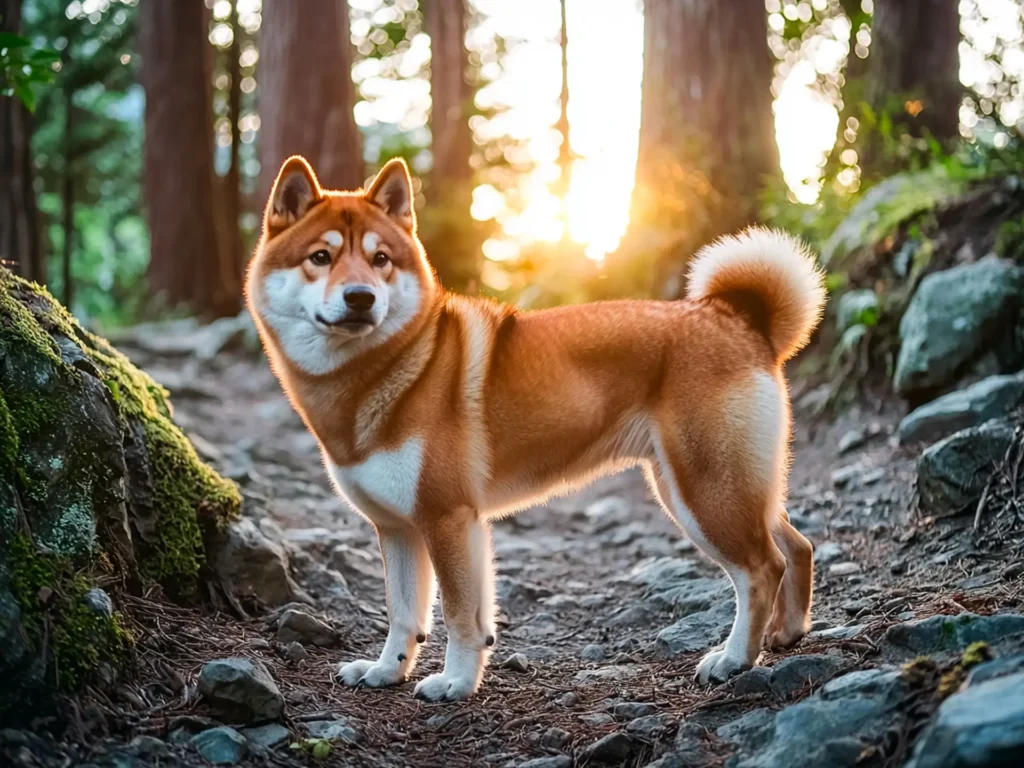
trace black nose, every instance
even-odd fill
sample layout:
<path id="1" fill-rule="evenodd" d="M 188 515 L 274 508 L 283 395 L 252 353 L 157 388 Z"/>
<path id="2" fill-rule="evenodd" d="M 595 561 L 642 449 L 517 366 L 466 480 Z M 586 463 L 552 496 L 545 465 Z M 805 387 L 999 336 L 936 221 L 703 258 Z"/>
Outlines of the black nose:
<path id="1" fill-rule="evenodd" d="M 345 289 L 343 294 L 346 305 L 351 309 L 356 311 L 363 312 L 370 310 L 373 306 L 375 302 L 375 295 L 372 289 L 367 286 L 353 286 Z"/>

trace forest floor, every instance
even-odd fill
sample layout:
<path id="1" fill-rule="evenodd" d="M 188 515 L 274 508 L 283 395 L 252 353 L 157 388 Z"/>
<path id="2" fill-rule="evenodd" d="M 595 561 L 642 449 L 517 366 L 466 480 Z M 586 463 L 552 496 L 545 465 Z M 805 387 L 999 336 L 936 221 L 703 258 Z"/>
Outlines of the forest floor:
<path id="1" fill-rule="evenodd" d="M 248 515 L 289 550 L 296 580 L 316 599 L 315 611 L 340 630 L 341 644 L 333 649 L 307 648 L 306 659 L 288 660 L 267 614 L 249 619 L 160 606 L 140 634 L 139 653 L 144 673 L 104 704 L 121 722 L 83 723 L 81 728 L 98 728 L 91 757 L 97 760 L 114 745 L 144 734 L 167 740 L 169 731 L 205 716 L 199 697 L 171 693 L 170 677 L 191 687 L 205 661 L 242 655 L 263 661 L 284 693 L 290 740 L 302 741 L 309 722 L 335 719 L 355 730 L 333 744 L 328 765 L 421 766 L 513 765 L 550 755 L 536 766 L 580 765 L 601 760 L 601 738 L 620 731 L 629 737 L 616 763 L 643 766 L 672 750 L 681 723 L 701 726 L 699 751 L 666 765 L 717 765 L 737 749 L 715 730 L 753 708 L 779 709 L 786 702 L 769 692 L 739 694 L 730 687 L 700 688 L 691 679 L 703 649 L 669 657 L 656 636 L 687 612 L 715 607 L 732 597 L 727 583 L 712 562 L 702 557 L 659 509 L 638 472 L 625 473 L 493 525 L 500 610 L 498 644 L 479 693 L 468 702 L 435 704 L 413 698 L 414 681 L 441 668 L 445 636 L 440 612 L 413 681 L 391 690 L 353 690 L 332 680 L 338 662 L 377 657 L 387 628 L 381 563 L 373 528 L 333 495 L 313 440 L 291 409 L 262 357 L 240 348 L 204 360 L 188 351 L 189 343 L 155 345 L 136 339 L 123 342 L 125 351 L 171 391 L 177 420 L 207 460 L 242 486 Z M 789 655 L 830 654 L 838 660 L 828 677 L 878 663 L 881 639 L 890 624 L 938 614 L 1022 609 L 1020 562 L 1007 557 L 1007 542 L 971 535 L 972 515 L 933 522 L 916 514 L 914 484 L 919 447 L 900 447 L 892 435 L 902 413 L 898 403 L 854 406 L 833 420 L 809 415 L 823 393 L 793 385 L 796 426 L 788 509 L 794 522 L 816 545 L 815 632 L 789 651 L 765 654 L 760 663 L 770 667 Z M 249 757 L 256 764 L 312 761 L 284 745 Z M 901 764 L 912 732 L 892 741 L 883 763 Z M 527 657 L 525 672 L 502 664 L 513 652 Z M 847 634 L 833 628 L 859 626 Z M 727 629 L 727 617 L 712 632 Z"/>

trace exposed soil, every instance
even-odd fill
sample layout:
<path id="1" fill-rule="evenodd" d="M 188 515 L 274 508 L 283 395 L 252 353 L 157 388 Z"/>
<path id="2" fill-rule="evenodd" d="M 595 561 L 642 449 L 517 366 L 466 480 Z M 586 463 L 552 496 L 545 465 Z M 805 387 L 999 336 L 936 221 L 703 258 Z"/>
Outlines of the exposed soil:
<path id="1" fill-rule="evenodd" d="M 288 700 L 285 724 L 300 741 L 305 722 L 341 714 L 363 735 L 356 744 L 334 743 L 328 765 L 435 766 L 504 765 L 552 754 L 566 754 L 583 764 L 586 748 L 604 735 L 624 729 L 628 721 L 611 714 L 615 702 L 647 702 L 664 718 L 662 730 L 635 736 L 627 765 L 646 765 L 671 748 L 680 721 L 706 726 L 701 764 L 720 764 L 731 752 L 713 733 L 716 726 L 755 706 L 782 706 L 767 695 L 736 696 L 728 687 L 698 688 L 691 679 L 701 651 L 666 660 L 655 653 L 655 635 L 677 619 L 634 575 L 657 558 L 693 558 L 702 576 L 719 576 L 659 509 L 637 471 L 606 479 L 581 492 L 494 524 L 501 618 L 497 648 L 479 694 L 466 703 L 428 704 L 412 698 L 414 681 L 441 668 L 445 636 L 439 614 L 413 682 L 388 690 L 352 690 L 332 681 L 338 662 L 376 657 L 387 631 L 382 572 L 373 528 L 332 494 L 314 442 L 290 408 L 263 359 L 245 351 L 224 352 L 207 362 L 128 347 L 125 351 L 171 390 L 177 419 L 210 462 L 241 484 L 249 513 L 270 536 L 288 542 L 297 579 L 318 601 L 317 609 L 342 632 L 341 648 L 310 649 L 307 661 L 286 661 L 266 614 L 252 618 L 173 607 L 159 600 L 135 600 L 141 673 L 111 697 L 93 691 L 81 698 L 64 741 L 79 744 L 78 757 L 98 759 L 115 745 L 145 734 L 167 739 L 168 730 L 207 713 L 194 688 L 201 665 L 213 658 L 248 655 L 264 661 Z M 866 625 L 866 631 L 852 640 L 807 639 L 783 654 L 766 653 L 761 663 L 771 666 L 787 654 L 841 653 L 846 670 L 873 664 L 878 637 L 890 623 L 936 613 L 989 612 L 1023 606 L 1019 577 L 1020 540 L 978 543 L 971 515 L 938 522 L 917 517 L 913 487 L 919 448 L 897 446 L 892 434 L 902 408 L 894 402 L 855 406 L 835 420 L 807 417 L 820 393 L 794 388 L 796 425 L 789 509 L 794 522 L 816 545 L 839 544 L 833 563 L 851 563 L 840 577 L 825 563 L 816 570 L 815 626 Z M 252 760 L 286 764 L 313 760 L 284 746 Z M 569 740 L 557 749 L 541 745 L 541 738 L 551 727 L 565 729 Z M 899 761 L 913 733 L 893 742 L 882 763 Z M 502 667 L 502 661 L 519 651 L 530 660 L 526 673 Z M 606 659 L 587 662 L 579 654 L 588 643 L 601 645 Z M 865 439 L 841 454 L 838 446 L 859 430 Z M 344 583 L 324 566 L 342 571 Z"/>

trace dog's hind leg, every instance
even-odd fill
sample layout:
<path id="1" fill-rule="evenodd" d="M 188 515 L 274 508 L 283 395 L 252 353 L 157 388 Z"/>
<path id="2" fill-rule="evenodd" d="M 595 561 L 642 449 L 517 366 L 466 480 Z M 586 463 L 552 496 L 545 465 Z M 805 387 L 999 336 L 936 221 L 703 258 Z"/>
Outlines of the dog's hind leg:
<path id="1" fill-rule="evenodd" d="M 404 682 L 414 668 L 421 644 L 430 630 L 435 592 L 434 572 L 423 536 L 412 525 L 394 528 L 378 528 L 378 536 L 385 569 L 386 592 L 390 627 L 383 651 L 377 661 L 359 660 L 342 665 L 338 672 L 338 678 L 347 685 L 364 685 L 370 687 L 381 687 Z"/>
<path id="2" fill-rule="evenodd" d="M 696 675 L 699 683 L 722 682 L 756 662 L 787 566 L 786 558 L 775 543 L 769 525 L 771 514 L 778 506 L 773 457 L 765 457 L 772 467 L 771 472 L 743 467 L 743 457 L 727 450 L 706 449 L 700 456 L 700 465 L 696 460 L 684 461 L 686 453 L 680 437 L 673 432 L 664 436 L 655 423 L 652 427 L 653 460 L 648 471 L 649 479 L 666 510 L 701 550 L 720 565 L 732 581 L 736 595 L 736 616 L 725 645 L 708 653 L 699 664 Z M 679 482 L 685 477 L 685 489 Z"/>
<path id="3" fill-rule="evenodd" d="M 803 637 L 809 629 L 813 586 L 813 545 L 793 527 L 785 510 L 780 508 L 777 518 L 772 523 L 772 532 L 775 542 L 787 559 L 787 568 L 776 602 L 774 613 L 766 634 L 766 644 L 771 648 L 789 647 Z"/>
<path id="4" fill-rule="evenodd" d="M 427 544 L 440 583 L 444 620 L 449 635 L 443 672 L 426 677 L 416 686 L 415 696 L 432 701 L 465 699 L 476 691 L 495 641 L 494 614 L 494 572 L 490 526 L 474 510 L 465 509 L 434 517 L 425 523 L 423 529 Z"/>

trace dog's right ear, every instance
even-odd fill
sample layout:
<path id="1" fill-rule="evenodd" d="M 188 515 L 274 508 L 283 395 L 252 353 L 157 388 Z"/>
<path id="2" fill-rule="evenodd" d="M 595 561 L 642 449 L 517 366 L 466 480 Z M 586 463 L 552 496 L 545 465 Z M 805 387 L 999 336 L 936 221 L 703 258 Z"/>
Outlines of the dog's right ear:
<path id="1" fill-rule="evenodd" d="M 266 208 L 264 221 L 267 234 L 272 236 L 288 228 L 301 219 L 322 197 L 322 190 L 315 174 L 308 162 L 301 156 L 296 155 L 289 158 L 284 162 L 277 176 Z"/>

